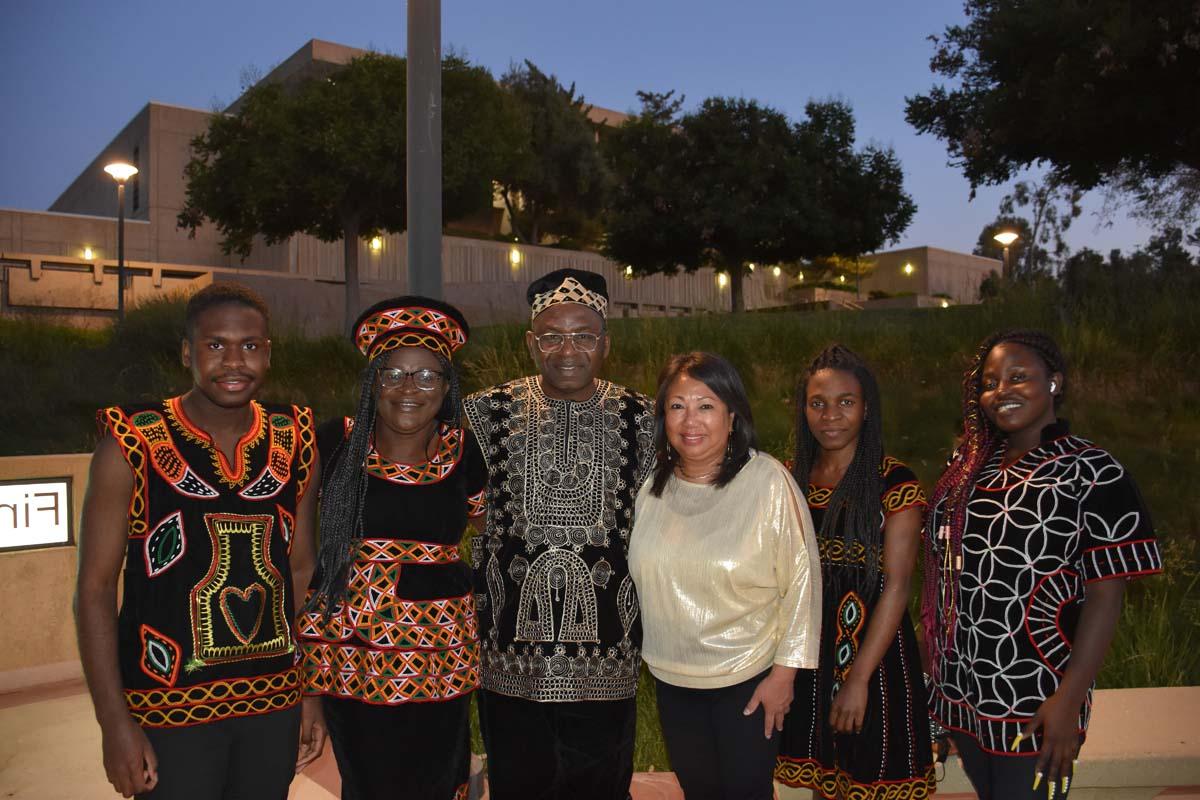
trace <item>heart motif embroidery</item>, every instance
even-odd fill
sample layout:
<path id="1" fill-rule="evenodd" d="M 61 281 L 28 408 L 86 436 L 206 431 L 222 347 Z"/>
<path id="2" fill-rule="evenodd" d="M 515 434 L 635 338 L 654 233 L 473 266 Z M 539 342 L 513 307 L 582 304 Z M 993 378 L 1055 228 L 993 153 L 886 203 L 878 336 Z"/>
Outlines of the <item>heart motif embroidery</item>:
<path id="1" fill-rule="evenodd" d="M 255 583 L 244 589 L 228 586 L 223 588 L 219 595 L 219 605 L 229 627 L 237 639 L 244 645 L 249 645 L 259 632 L 266 604 L 266 590 L 262 585 Z M 242 626 L 238 621 L 239 616 L 245 619 L 249 607 L 257 605 L 252 628 L 247 634 Z M 231 597 L 237 606 L 231 608 Z"/>

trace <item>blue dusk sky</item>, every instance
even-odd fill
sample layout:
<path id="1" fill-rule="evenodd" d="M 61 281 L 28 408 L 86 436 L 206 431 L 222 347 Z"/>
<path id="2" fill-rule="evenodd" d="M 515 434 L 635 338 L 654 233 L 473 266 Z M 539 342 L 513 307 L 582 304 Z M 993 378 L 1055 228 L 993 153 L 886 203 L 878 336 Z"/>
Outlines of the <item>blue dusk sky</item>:
<path id="1" fill-rule="evenodd" d="M 929 245 L 970 252 L 982 227 L 995 217 L 1005 187 L 983 188 L 971 202 L 967 181 L 951 166 L 942 142 L 916 133 L 904 120 L 904 97 L 927 91 L 935 82 L 927 66 L 933 45 L 926 38 L 963 19 L 961 0 L 864 0 L 842 3 L 801 0 L 746 0 L 736 3 L 690 0 L 518 1 L 445 0 L 442 5 L 443 43 L 499 75 L 513 62 L 528 59 L 577 89 L 589 103 L 623 111 L 637 110 L 637 89 L 682 92 L 689 110 L 711 95 L 750 97 L 800 119 L 808 99 L 840 98 L 853 105 L 860 145 L 872 142 L 895 148 L 919 211 L 899 246 Z M 400 54 L 405 50 L 406 3 L 365 0 L 303 3 L 262 0 L 183 2 L 176 0 L 6 0 L 0 35 L 0 107 L 5 115 L 0 147 L 0 207 L 45 210 L 121 128 L 150 100 L 203 109 L 224 106 L 239 94 L 239 78 L 247 66 L 265 72 L 313 38 Z M 1104 225 L 1097 216 L 1101 198 L 1090 197 L 1067 237 L 1072 248 L 1129 249 L 1144 243 L 1153 232 L 1120 214 Z"/>

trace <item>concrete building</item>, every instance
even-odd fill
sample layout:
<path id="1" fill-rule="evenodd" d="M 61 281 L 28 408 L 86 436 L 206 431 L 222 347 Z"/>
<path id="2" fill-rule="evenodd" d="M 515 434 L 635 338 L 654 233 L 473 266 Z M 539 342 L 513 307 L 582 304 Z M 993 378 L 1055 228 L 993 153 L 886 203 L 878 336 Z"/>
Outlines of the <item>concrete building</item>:
<path id="1" fill-rule="evenodd" d="M 258 240 L 247 260 L 223 253 L 215 226 L 202 226 L 193 238 L 175 222 L 185 202 L 184 168 L 191 156 L 190 142 L 206 129 L 213 112 L 151 101 L 106 145 L 46 211 L 0 210 L 0 313 L 40 313 L 99 323 L 108 321 L 116 307 L 116 263 L 115 186 L 102 167 L 113 160 L 131 161 L 140 171 L 126 187 L 126 260 L 132 267 L 127 298 L 132 305 L 149 298 L 215 281 L 235 279 L 254 286 L 267 297 L 283 322 L 313 333 L 340 329 L 343 270 L 343 244 L 322 242 L 302 233 L 272 246 Z M 460 306 L 476 324 L 520 320 L 525 316 L 524 287 L 537 276 L 566 265 L 599 271 L 608 279 L 617 316 L 704 313 L 728 309 L 728 291 L 711 269 L 672 277 L 628 278 L 623 267 L 593 253 L 511 244 L 480 238 L 446 235 L 443 241 L 443 264 L 446 298 Z M 946 293 L 957 303 L 976 302 L 979 279 L 1000 263 L 931 247 L 874 255 L 879 267 L 863 284 L 863 296 L 873 287 L 889 292 Z M 359 269 L 364 304 L 407 290 L 406 241 L 402 233 L 359 243 Z M 365 51 L 312 39 L 262 79 L 286 84 L 331 73 Z M 791 304 L 788 278 L 761 269 L 744 282 L 748 310 Z M 502 208 L 447 225 L 448 233 L 504 234 L 506 222 Z M 621 124 L 628 114 L 594 106 L 588 114 L 598 126 Z M 914 263 L 914 275 L 885 277 L 902 262 Z M 225 111 L 237 111 L 238 100 Z"/>

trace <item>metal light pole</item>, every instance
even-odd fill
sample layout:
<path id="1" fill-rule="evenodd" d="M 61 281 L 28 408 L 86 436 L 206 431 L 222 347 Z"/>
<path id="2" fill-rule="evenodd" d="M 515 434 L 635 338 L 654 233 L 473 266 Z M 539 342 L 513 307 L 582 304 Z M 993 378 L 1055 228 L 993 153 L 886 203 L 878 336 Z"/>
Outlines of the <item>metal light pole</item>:
<path id="1" fill-rule="evenodd" d="M 137 168 L 127 163 L 121 162 L 115 162 L 107 165 L 104 169 L 117 183 L 118 213 L 118 322 L 123 324 L 125 316 L 125 299 L 126 277 L 124 259 L 124 213 L 125 209 L 124 194 L 125 183 L 129 178 L 138 173 Z"/>
<path id="2" fill-rule="evenodd" d="M 1002 277 L 1006 279 L 1010 277 L 1011 269 L 1009 254 L 1009 249 L 1011 244 L 1020 238 L 1018 234 L 1012 231 L 1003 231 L 994 235 L 993 239 L 1003 246 Z"/>
<path id="3" fill-rule="evenodd" d="M 407 18 L 407 95 L 406 99 L 407 159 L 407 247 L 409 292 L 440 299 L 443 292 L 441 257 L 442 211 L 442 174 L 440 0 L 409 0 Z"/>

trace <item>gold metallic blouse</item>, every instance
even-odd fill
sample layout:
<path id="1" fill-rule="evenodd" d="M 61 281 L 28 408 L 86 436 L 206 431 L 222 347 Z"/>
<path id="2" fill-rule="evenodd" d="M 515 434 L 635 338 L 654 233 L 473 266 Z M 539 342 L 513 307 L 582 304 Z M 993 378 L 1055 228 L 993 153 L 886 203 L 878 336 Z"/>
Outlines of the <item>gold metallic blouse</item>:
<path id="1" fill-rule="evenodd" d="M 719 489 L 670 477 L 661 498 L 653 497 L 648 480 L 637 497 L 629 555 L 630 570 L 639 594 L 644 633 L 643 659 L 656 677 L 668 684 L 692 688 L 719 688 L 743 682 L 775 664 L 806 669 L 817 667 L 820 636 L 821 591 L 819 555 L 813 526 L 804 496 L 782 464 L 765 453 L 753 452 L 750 460 L 728 485 Z"/>

